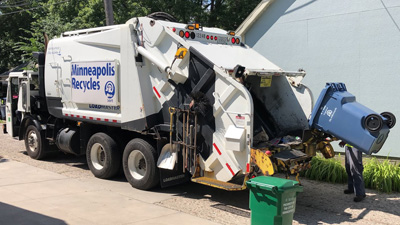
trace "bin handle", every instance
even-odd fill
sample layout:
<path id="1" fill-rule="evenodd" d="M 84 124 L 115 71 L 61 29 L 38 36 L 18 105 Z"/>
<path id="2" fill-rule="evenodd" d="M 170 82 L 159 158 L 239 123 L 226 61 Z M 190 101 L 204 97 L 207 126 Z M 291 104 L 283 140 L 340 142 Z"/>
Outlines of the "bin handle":
<path id="1" fill-rule="evenodd" d="M 278 190 L 277 186 L 267 184 L 256 182 L 251 182 L 257 185 L 259 187 L 268 188 L 266 189 L 270 190 L 275 194 L 276 194 Z"/>

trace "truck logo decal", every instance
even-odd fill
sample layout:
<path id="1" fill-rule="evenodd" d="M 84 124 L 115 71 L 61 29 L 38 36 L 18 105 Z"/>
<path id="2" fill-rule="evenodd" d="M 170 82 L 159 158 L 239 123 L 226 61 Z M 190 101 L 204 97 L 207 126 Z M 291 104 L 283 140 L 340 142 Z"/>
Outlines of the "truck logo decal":
<path id="1" fill-rule="evenodd" d="M 333 112 L 332 109 L 328 109 L 328 107 L 326 106 L 324 106 L 321 112 L 321 115 L 325 115 L 329 117 L 329 122 L 331 122 L 336 112 L 337 108 L 334 108 Z"/>
<path id="2" fill-rule="evenodd" d="M 114 98 L 115 90 L 115 86 L 113 82 L 112 81 L 108 81 L 105 85 L 105 94 L 107 97 L 107 98 L 112 100 L 113 96 Z"/>
<path id="3" fill-rule="evenodd" d="M 92 61 L 88 62 L 71 62 L 71 87 L 72 101 L 76 103 L 80 103 L 98 105 L 117 107 L 119 98 L 118 95 L 118 65 L 116 61 Z"/>

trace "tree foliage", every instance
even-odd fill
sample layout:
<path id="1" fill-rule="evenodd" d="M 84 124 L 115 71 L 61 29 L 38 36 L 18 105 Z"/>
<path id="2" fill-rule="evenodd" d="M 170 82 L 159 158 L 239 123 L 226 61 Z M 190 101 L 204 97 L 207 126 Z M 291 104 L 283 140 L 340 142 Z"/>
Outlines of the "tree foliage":
<path id="1" fill-rule="evenodd" d="M 18 65 L 23 62 L 29 60 L 32 52 L 44 50 L 44 31 L 51 38 L 57 36 L 66 31 L 94 27 L 105 26 L 104 0 L 0 0 L 0 43 L 0 73 Z M 174 16 L 181 23 L 198 22 L 205 26 L 218 27 L 229 30 L 235 30 L 254 8 L 259 2 L 259 0 L 113 0 L 113 7 L 115 24 L 121 24 L 133 17 L 145 16 L 153 12 L 166 12 Z"/>
<path id="2" fill-rule="evenodd" d="M 0 25 L 0 73 L 10 68 L 18 65 L 22 61 L 21 52 L 16 52 L 14 49 L 16 43 L 21 42 L 25 42 L 25 30 L 30 29 L 30 25 L 34 20 L 31 12 L 27 11 L 23 11 L 19 13 L 13 13 L 11 12 L 22 10 L 28 8 L 22 5 L 16 7 L 8 8 L 0 7 Z M 15 5 L 20 1 L 18 0 L 10 0 L 6 1 L 1 1 L 0 6 L 4 6 L 4 4 Z"/>

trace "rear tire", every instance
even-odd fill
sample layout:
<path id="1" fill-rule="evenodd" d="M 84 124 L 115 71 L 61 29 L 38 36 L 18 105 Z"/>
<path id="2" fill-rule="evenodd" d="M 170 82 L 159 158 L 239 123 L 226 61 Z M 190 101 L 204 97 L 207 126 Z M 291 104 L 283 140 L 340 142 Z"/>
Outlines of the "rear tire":
<path id="1" fill-rule="evenodd" d="M 103 179 L 107 179 L 112 177 L 116 175 L 119 169 L 121 164 L 121 159 L 120 161 L 121 156 L 120 152 L 116 143 L 110 136 L 104 133 L 96 133 L 90 138 L 87 146 L 86 155 L 88 165 L 91 171 L 95 177 Z"/>
<path id="2" fill-rule="evenodd" d="M 135 188 L 143 190 L 148 190 L 154 187 L 159 184 L 159 170 L 156 165 L 157 159 L 157 154 L 155 148 L 150 144 L 144 140 L 138 138 L 130 141 L 126 146 L 123 155 L 123 168 L 125 176 L 129 183 Z"/>
<path id="3" fill-rule="evenodd" d="M 48 146 L 48 141 L 35 125 L 29 125 L 26 130 L 25 135 L 25 144 L 26 150 L 29 156 L 33 159 L 39 160 L 45 158 L 47 151 L 49 144 Z"/>

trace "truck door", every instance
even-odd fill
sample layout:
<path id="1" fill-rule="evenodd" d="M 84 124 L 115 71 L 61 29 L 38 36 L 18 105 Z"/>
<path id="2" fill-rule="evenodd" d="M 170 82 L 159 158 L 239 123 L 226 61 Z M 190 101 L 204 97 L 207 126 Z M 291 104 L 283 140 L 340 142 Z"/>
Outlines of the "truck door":
<path id="1" fill-rule="evenodd" d="M 23 112 L 23 114 L 26 112 L 30 112 L 30 84 L 29 80 L 20 80 L 19 90 L 18 109 L 19 112 Z"/>
<path id="2" fill-rule="evenodd" d="M 17 136 L 21 119 L 21 117 L 20 113 L 17 113 L 19 85 L 18 84 L 18 77 L 10 77 L 8 82 L 8 86 L 6 104 L 6 120 L 7 132 L 13 137 Z M 19 115 L 19 119 L 17 118 Z"/>

